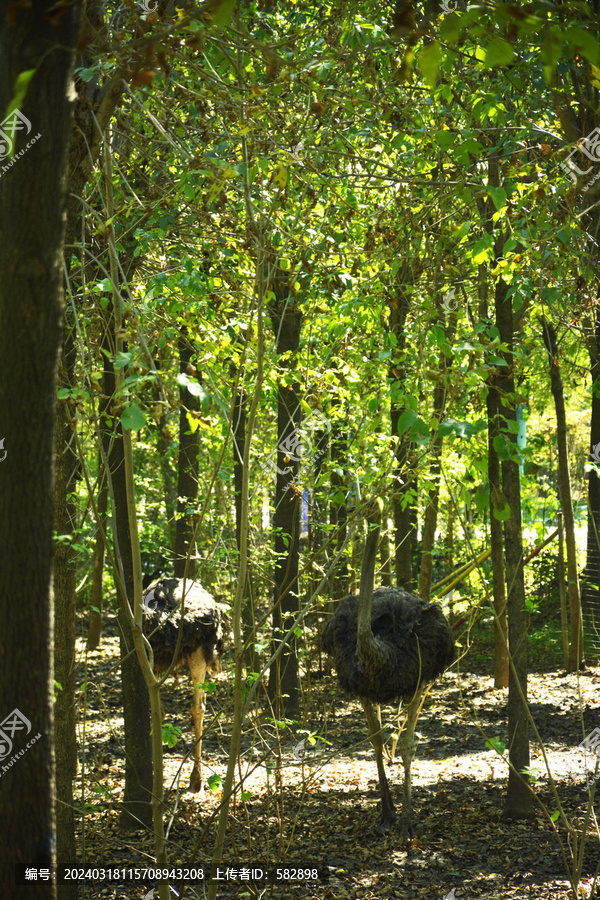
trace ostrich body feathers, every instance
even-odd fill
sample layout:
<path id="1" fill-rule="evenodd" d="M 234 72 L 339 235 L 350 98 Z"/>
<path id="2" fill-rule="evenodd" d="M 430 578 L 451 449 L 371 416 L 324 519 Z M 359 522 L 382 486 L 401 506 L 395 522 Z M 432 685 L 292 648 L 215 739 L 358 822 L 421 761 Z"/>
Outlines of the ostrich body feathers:
<path id="1" fill-rule="evenodd" d="M 437 678 L 455 658 L 454 634 L 439 605 L 427 602 L 415 595 L 395 587 L 380 587 L 373 592 L 371 628 L 377 648 L 377 656 L 368 662 L 360 660 L 357 655 L 357 626 L 359 606 L 359 596 L 349 596 L 342 600 L 323 633 L 323 648 L 333 659 L 341 688 L 351 695 L 378 703 L 387 703 L 401 699 L 410 700 L 419 686 Z"/>
<path id="2" fill-rule="evenodd" d="M 156 582 L 144 592 L 143 629 L 153 649 L 155 672 L 165 671 L 171 663 L 179 635 L 181 597 L 185 585 L 184 614 L 180 647 L 174 670 L 184 665 L 201 647 L 208 671 L 216 674 L 221 671 L 220 660 L 223 649 L 227 619 L 225 607 L 217 602 L 198 582 L 173 578 L 163 578 Z"/>

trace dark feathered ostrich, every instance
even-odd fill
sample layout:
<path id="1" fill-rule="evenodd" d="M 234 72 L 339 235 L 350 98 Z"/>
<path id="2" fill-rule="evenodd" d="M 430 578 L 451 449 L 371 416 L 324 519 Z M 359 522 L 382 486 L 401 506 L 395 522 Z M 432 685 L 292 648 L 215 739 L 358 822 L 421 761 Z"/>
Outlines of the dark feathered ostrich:
<path id="1" fill-rule="evenodd" d="M 414 837 L 411 801 L 411 766 L 415 751 L 414 728 L 428 688 L 456 657 L 453 632 L 439 606 L 398 588 L 384 587 L 373 590 L 376 554 L 379 535 L 379 510 L 374 504 L 367 517 L 370 527 L 365 546 L 359 595 L 344 598 L 323 633 L 323 648 L 334 660 L 339 683 L 343 690 L 361 700 L 376 756 L 382 804 L 379 830 L 388 831 L 395 819 L 395 810 L 384 767 L 381 728 L 373 704 L 403 700 L 408 703 L 406 719 L 399 747 L 404 769 L 404 800 L 401 822 L 403 840 Z"/>
<path id="2" fill-rule="evenodd" d="M 173 671 L 187 663 L 194 687 L 194 696 L 191 708 L 195 730 L 194 766 L 189 785 L 190 790 L 199 791 L 201 786 L 201 750 L 202 728 L 205 706 L 205 692 L 199 687 L 205 680 L 207 671 L 217 675 L 221 670 L 220 659 L 223 649 L 226 618 L 226 608 L 220 604 L 197 582 L 173 578 L 162 578 L 145 590 L 143 627 L 153 651 L 155 674 L 160 674 L 168 669 L 173 659 L 181 632 L 181 638 Z M 183 622 L 181 615 L 181 598 L 185 589 Z"/>

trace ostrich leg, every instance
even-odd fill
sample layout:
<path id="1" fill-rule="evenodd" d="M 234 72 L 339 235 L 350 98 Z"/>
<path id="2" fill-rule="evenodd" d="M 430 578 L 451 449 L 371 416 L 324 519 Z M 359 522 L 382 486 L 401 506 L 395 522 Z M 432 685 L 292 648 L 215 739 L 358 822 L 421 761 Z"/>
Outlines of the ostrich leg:
<path id="1" fill-rule="evenodd" d="M 383 762 L 383 742 L 381 734 L 381 727 L 371 701 L 361 697 L 361 701 L 369 729 L 369 737 L 374 748 L 376 757 L 381 797 L 381 816 L 377 831 L 388 832 L 395 821 L 395 810 Z"/>
<path id="2" fill-rule="evenodd" d="M 403 733 L 399 745 L 399 751 L 403 762 L 404 774 L 404 799 L 401 820 L 401 832 L 403 841 L 408 842 L 415 836 L 412 819 L 411 778 L 411 767 L 416 749 L 416 742 L 414 738 L 414 732 L 417 720 L 429 685 L 419 687 L 408 705 L 406 718 Z"/>
<path id="3" fill-rule="evenodd" d="M 194 687 L 194 698 L 191 710 L 194 721 L 195 732 L 194 765 L 190 780 L 189 789 L 197 793 L 201 788 L 201 748 L 203 719 L 206 705 L 205 692 L 198 686 L 205 681 L 207 667 L 202 647 L 199 647 L 189 659 L 188 663 Z"/>

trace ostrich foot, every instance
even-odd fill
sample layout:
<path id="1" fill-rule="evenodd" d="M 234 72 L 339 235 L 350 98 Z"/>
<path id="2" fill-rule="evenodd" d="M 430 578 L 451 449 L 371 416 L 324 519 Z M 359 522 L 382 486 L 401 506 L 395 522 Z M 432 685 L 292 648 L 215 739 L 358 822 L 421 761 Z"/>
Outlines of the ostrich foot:
<path id="1" fill-rule="evenodd" d="M 401 822 L 401 836 L 403 843 L 408 844 L 415 838 L 415 834 L 413 824 L 411 818 L 405 818 L 403 815 Z"/>
<path id="2" fill-rule="evenodd" d="M 376 835 L 381 836 L 387 835 L 392 829 L 395 823 L 395 816 L 394 814 L 386 816 L 382 816 L 374 830 Z"/>

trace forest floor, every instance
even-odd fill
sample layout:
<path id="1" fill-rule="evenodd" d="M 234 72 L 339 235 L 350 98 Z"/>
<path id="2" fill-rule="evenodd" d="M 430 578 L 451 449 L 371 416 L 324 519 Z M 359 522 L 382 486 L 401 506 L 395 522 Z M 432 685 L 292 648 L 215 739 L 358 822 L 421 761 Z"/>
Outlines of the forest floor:
<path id="1" fill-rule="evenodd" d="M 243 897 L 369 900 L 453 900 L 540 900 L 572 897 L 559 843 L 559 837 L 569 860 L 572 848 L 560 823 L 557 835 L 537 803 L 533 820 L 511 821 L 502 819 L 508 770 L 501 756 L 486 747 L 485 737 L 506 740 L 506 691 L 496 691 L 482 655 L 471 655 L 434 685 L 417 725 L 420 738 L 413 769 L 413 801 L 416 836 L 407 850 L 396 827 L 384 837 L 376 835 L 379 800 L 374 754 L 366 738 L 364 715 L 358 703 L 341 696 L 334 678 L 321 672 L 304 678 L 306 709 L 303 728 L 324 738 L 300 744 L 305 735 L 286 728 L 278 733 L 272 718 L 258 711 L 245 730 L 238 774 L 245 776 L 243 802 L 238 798 L 230 816 L 217 897 Z M 85 842 L 86 867 L 151 868 L 154 852 L 151 837 L 142 831 L 124 833 L 118 829 L 119 804 L 122 799 L 124 766 L 118 677 L 101 678 L 118 659 L 118 640 L 114 637 L 104 637 L 101 651 L 88 655 L 88 702 L 86 726 L 86 770 L 75 786 L 76 804 L 85 803 L 84 830 L 78 829 L 78 858 Z M 591 668 L 579 676 L 545 671 L 543 658 L 529 677 L 530 708 L 545 747 L 560 798 L 580 846 L 588 797 L 581 739 L 600 725 L 600 668 Z M 182 729 L 182 738 L 172 750 L 165 749 L 165 810 L 171 867 L 203 867 L 205 880 L 186 885 L 172 881 L 174 897 L 194 898 L 206 896 L 220 799 L 218 784 L 195 795 L 186 790 L 192 765 L 191 684 L 185 670 L 178 684 L 162 690 L 167 719 Z M 221 674 L 216 691 L 208 696 L 203 753 L 203 782 L 213 774 L 225 778 L 231 717 L 231 686 Z M 136 884 L 89 883 L 85 897 L 144 899 L 155 883 L 143 880 Z M 318 870 L 318 880 L 250 881 L 240 875 L 243 868 L 271 870 L 276 862 L 292 870 Z M 588 825 L 582 868 L 581 897 L 588 897 L 599 859 L 599 844 L 592 820 Z M 532 733 L 532 768 L 540 770 L 535 795 L 551 814 L 557 809 L 537 740 Z M 402 764 L 397 753 L 388 766 L 389 781 L 401 809 Z M 399 717 L 389 707 L 381 712 L 393 736 Z"/>

